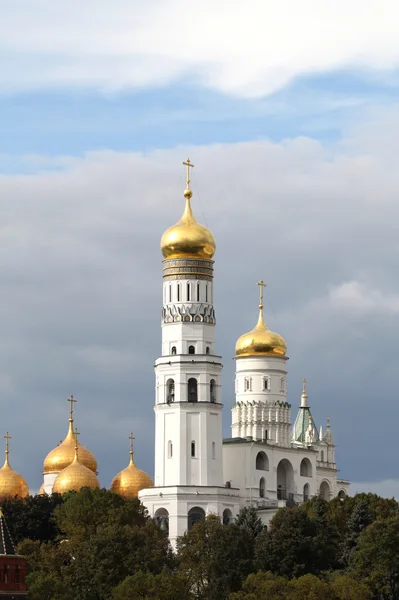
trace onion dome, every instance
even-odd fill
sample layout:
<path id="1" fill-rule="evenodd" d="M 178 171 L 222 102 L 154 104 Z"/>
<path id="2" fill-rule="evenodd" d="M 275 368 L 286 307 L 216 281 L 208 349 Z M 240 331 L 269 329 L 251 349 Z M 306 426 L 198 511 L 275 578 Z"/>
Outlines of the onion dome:
<path id="1" fill-rule="evenodd" d="M 6 441 L 6 450 L 5 452 L 6 456 L 4 464 L 0 471 L 0 500 L 12 499 L 16 496 L 23 498 L 29 496 L 29 489 L 26 482 L 22 476 L 11 468 L 9 462 L 9 439 L 11 439 L 7 432 L 5 437 Z"/>
<path id="2" fill-rule="evenodd" d="M 257 356 L 268 355 L 280 357 L 285 357 L 287 348 L 284 338 L 278 334 L 269 330 L 264 321 L 263 312 L 263 288 L 265 285 L 262 280 L 258 284 L 260 287 L 260 293 L 259 316 L 257 324 L 251 331 L 240 336 L 236 343 L 235 349 L 237 358 L 249 356 Z"/>
<path id="3" fill-rule="evenodd" d="M 75 448 L 76 442 L 73 427 L 74 420 L 73 417 L 73 403 L 77 401 L 72 396 L 68 401 L 71 405 L 70 409 L 69 428 L 66 438 L 54 449 L 49 453 L 45 459 L 43 467 L 43 474 L 55 473 L 59 473 L 73 462 L 75 454 Z M 95 456 L 86 448 L 78 442 L 79 459 L 81 464 L 88 468 L 95 473 L 97 473 L 97 462 Z"/>
<path id="4" fill-rule="evenodd" d="M 133 455 L 133 445 L 132 447 L 133 437 L 131 433 L 129 437 L 130 441 L 130 460 L 129 465 L 115 476 L 111 484 L 110 490 L 115 493 L 127 498 L 137 498 L 139 490 L 146 488 L 153 487 L 154 484 L 150 476 L 145 472 L 137 467 L 134 462 Z"/>
<path id="5" fill-rule="evenodd" d="M 161 240 L 161 251 L 165 259 L 180 258 L 212 259 L 216 249 L 215 239 L 209 229 L 197 222 L 192 212 L 191 203 L 192 191 L 190 188 L 189 169 L 193 166 L 188 158 L 183 164 L 187 166 L 187 186 L 183 193 L 186 200 L 185 210 L 182 217 L 176 224 L 165 231 Z"/>
<path id="6" fill-rule="evenodd" d="M 79 450 L 78 445 L 76 445 L 74 458 L 72 463 L 59 473 L 56 478 L 53 487 L 52 492 L 62 494 L 72 491 L 78 492 L 81 488 L 86 487 L 94 489 L 99 489 L 100 485 L 96 475 L 93 471 L 82 464 L 79 459 Z"/>

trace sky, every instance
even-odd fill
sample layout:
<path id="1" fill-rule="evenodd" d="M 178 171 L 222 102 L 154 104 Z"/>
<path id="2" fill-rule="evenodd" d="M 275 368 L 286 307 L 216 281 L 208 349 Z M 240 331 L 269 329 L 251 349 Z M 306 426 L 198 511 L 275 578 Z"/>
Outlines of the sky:
<path id="1" fill-rule="evenodd" d="M 397 34 L 399 6 L 396 0 L 317 0 L 236 0 L 188 4 L 180 0 L 53 2 L 49 0 L 0 0 L 0 361 L 0 413 L 4 432 L 11 431 L 11 465 L 24 476 L 33 491 L 39 488 L 44 457 L 67 434 L 68 398 L 72 392 L 78 401 L 74 411 L 82 442 L 97 455 L 101 485 L 109 486 L 113 476 L 128 464 L 128 434 L 134 431 L 136 464 L 153 475 L 154 458 L 154 361 L 160 352 L 161 272 L 160 239 L 164 230 L 179 219 L 184 205 L 185 172 L 181 162 L 189 157 L 195 165 L 192 173 L 193 209 L 197 219 L 211 229 L 217 241 L 214 284 L 218 351 L 223 357 L 224 435 L 230 436 L 230 408 L 234 401 L 234 346 L 237 338 L 257 322 L 258 279 L 266 280 L 265 319 L 271 329 L 283 335 L 288 345 L 288 396 L 294 420 L 302 389 L 302 377 L 307 377 L 309 401 L 318 427 L 330 416 L 341 477 L 353 481 L 351 491 L 369 491 L 399 497 L 399 470 L 397 462 L 399 297 L 397 270 L 399 254 L 399 42 Z"/>

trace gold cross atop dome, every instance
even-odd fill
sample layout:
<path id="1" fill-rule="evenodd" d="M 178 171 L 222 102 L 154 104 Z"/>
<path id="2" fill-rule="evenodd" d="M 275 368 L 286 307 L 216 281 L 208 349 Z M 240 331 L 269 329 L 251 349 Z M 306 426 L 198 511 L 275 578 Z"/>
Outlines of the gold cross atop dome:
<path id="1" fill-rule="evenodd" d="M 5 452 L 8 456 L 9 452 L 9 440 L 12 439 L 10 435 L 9 437 L 9 433 L 7 430 L 5 437 L 4 435 L 4 439 L 6 440 L 6 448 Z"/>
<path id="2" fill-rule="evenodd" d="M 194 168 L 195 165 L 192 164 L 189 158 L 187 158 L 187 160 L 182 163 L 183 165 L 187 167 L 186 178 L 186 188 L 189 189 L 190 187 L 190 168 Z"/>
<path id="3" fill-rule="evenodd" d="M 260 280 L 257 284 L 259 287 L 259 308 L 263 309 L 263 288 L 267 287 L 263 280 Z"/>
<path id="4" fill-rule="evenodd" d="M 71 394 L 70 398 L 66 399 L 68 400 L 66 401 L 70 403 L 70 421 L 73 421 L 73 404 L 77 402 L 77 400 L 75 400 L 73 395 Z"/>
<path id="5" fill-rule="evenodd" d="M 129 438 L 130 444 L 130 454 L 133 454 L 133 442 L 135 439 L 134 435 L 133 437 L 133 432 L 130 432 Z"/>
<path id="6" fill-rule="evenodd" d="M 307 390 L 306 386 L 307 382 L 306 378 L 302 378 L 304 379 L 302 380 L 303 384 L 302 397 L 306 397 L 307 399 Z"/>

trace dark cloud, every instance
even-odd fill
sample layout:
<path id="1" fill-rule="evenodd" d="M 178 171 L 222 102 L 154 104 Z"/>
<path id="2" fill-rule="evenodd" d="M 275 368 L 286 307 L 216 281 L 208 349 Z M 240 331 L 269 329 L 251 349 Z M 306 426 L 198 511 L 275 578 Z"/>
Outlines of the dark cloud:
<path id="1" fill-rule="evenodd" d="M 72 392 L 79 401 L 75 414 L 83 442 L 97 454 L 102 485 L 109 485 L 113 476 L 128 463 L 128 431 L 135 431 L 137 464 L 152 473 L 154 436 L 154 360 L 160 352 L 161 264 L 159 241 L 163 231 L 180 217 L 183 207 L 184 172 L 181 163 L 188 153 L 196 165 L 192 179 L 194 210 L 198 220 L 210 226 L 217 240 L 215 287 L 218 351 L 224 356 L 224 434 L 229 433 L 234 373 L 234 345 L 238 336 L 255 325 L 257 309 L 257 279 L 266 279 L 266 318 L 270 327 L 285 336 L 288 345 L 289 391 L 293 420 L 299 403 L 302 376 L 307 376 L 310 402 L 318 425 L 331 416 L 342 477 L 365 482 L 396 477 L 396 341 L 398 336 L 399 292 L 396 275 L 398 256 L 399 178 L 386 156 L 388 147 L 395 147 L 398 115 L 391 113 L 391 128 L 384 125 L 384 143 L 370 143 L 377 127 L 349 133 L 341 144 L 328 147 L 306 137 L 280 143 L 259 142 L 157 151 L 147 155 L 107 152 L 89 153 L 81 159 L 37 160 L 38 174 L 0 176 L 0 327 L 0 405 L 3 427 L 13 434 L 11 461 L 35 490 L 40 486 L 43 458 L 66 434 L 68 413 L 67 397 Z"/>

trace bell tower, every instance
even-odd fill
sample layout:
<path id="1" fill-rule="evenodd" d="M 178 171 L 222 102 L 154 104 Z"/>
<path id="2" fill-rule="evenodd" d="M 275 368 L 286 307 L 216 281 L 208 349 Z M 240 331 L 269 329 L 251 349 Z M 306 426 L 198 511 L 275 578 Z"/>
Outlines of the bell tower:
<path id="1" fill-rule="evenodd" d="M 155 362 L 156 386 L 155 413 L 156 418 L 155 449 L 155 486 L 185 485 L 198 486 L 222 485 L 222 445 L 221 358 L 215 352 L 215 312 L 213 304 L 213 257 L 216 247 L 212 233 L 196 221 L 191 206 L 190 170 L 195 166 L 188 159 L 183 163 L 188 171 L 184 197 L 186 202 L 183 216 L 177 224 L 169 228 L 162 237 L 161 246 L 163 258 L 162 354 Z"/>

